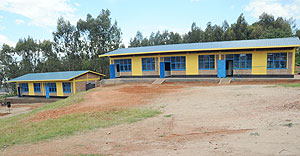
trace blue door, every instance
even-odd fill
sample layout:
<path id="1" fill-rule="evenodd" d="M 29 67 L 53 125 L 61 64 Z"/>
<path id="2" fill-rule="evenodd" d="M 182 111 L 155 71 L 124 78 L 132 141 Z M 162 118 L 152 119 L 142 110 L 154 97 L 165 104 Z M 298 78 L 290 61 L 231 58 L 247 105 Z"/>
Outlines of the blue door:
<path id="1" fill-rule="evenodd" d="M 165 63 L 164 62 L 160 62 L 160 78 L 165 78 Z"/>
<path id="2" fill-rule="evenodd" d="M 18 87 L 18 97 L 21 97 L 22 95 L 22 88 L 20 87 Z"/>
<path id="3" fill-rule="evenodd" d="M 115 73 L 115 65 L 114 64 L 110 64 L 110 79 L 115 79 L 116 78 Z"/>
<path id="4" fill-rule="evenodd" d="M 218 72 L 217 76 L 220 78 L 225 78 L 226 76 L 226 61 L 224 60 L 218 60 Z"/>
<path id="5" fill-rule="evenodd" d="M 50 98 L 49 91 L 50 93 L 49 88 L 49 87 L 46 83 L 45 88 L 46 98 Z"/>

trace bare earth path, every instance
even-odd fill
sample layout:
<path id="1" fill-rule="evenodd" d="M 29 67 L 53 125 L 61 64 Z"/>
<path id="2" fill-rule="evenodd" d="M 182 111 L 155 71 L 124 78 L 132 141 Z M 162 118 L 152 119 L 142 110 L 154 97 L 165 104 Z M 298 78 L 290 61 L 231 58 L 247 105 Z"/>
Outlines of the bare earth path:
<path id="1" fill-rule="evenodd" d="M 5 150 L 0 151 L 0 155 L 20 155 L 24 156 L 37 155 L 41 156 L 52 155 L 83 154 L 139 155 L 300 155 L 300 88 L 294 88 L 272 87 L 265 85 L 253 85 L 205 86 L 196 84 L 169 84 L 164 86 L 167 93 L 156 95 L 141 94 L 145 99 L 141 101 L 149 106 L 162 108 L 163 113 L 159 116 L 131 124 L 125 124 L 103 129 L 98 129 L 93 131 L 83 132 L 73 136 L 41 142 L 36 144 L 18 145 L 9 148 Z M 112 97 L 119 101 L 125 91 L 136 86 L 125 85 Z M 159 86 L 152 86 L 148 84 L 139 84 L 139 89 L 144 88 L 146 92 L 157 91 L 148 88 L 159 88 Z M 93 98 L 98 99 L 94 94 L 88 95 L 90 103 Z M 173 91 L 169 92 L 166 86 L 172 86 Z"/>

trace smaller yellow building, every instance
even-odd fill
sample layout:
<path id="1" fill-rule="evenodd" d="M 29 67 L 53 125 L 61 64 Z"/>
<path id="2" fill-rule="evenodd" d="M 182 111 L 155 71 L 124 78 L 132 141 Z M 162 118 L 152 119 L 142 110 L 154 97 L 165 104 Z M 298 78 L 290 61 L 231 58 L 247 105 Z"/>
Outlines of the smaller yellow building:
<path id="1" fill-rule="evenodd" d="M 99 86 L 99 80 L 105 75 L 92 71 L 87 70 L 83 71 L 71 71 L 59 72 L 37 73 L 32 73 L 21 76 L 8 81 L 8 82 L 12 82 L 16 83 L 17 88 L 19 97 L 24 96 L 43 96 L 47 98 L 52 97 L 66 97 L 77 92 L 85 91 L 95 87 Z"/>

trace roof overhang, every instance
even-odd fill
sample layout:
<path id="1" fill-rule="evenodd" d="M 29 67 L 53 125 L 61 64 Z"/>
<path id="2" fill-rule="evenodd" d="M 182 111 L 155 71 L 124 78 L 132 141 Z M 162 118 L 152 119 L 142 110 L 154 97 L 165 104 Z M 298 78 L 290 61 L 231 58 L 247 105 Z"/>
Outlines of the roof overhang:
<path id="1" fill-rule="evenodd" d="M 97 56 L 99 57 L 108 57 L 119 56 L 136 55 L 147 54 L 164 53 L 174 53 L 179 52 L 177 53 L 184 52 L 191 52 L 200 51 L 198 52 L 205 51 L 215 51 L 230 50 L 234 50 L 255 49 L 260 49 L 277 48 L 293 48 L 300 47 L 300 45 L 287 45 L 285 46 L 273 46 L 255 47 L 245 47 L 227 48 L 219 48 L 201 49 L 192 49 L 176 50 L 162 51 L 158 51 L 140 52 L 132 53 L 114 54 L 105 54 Z"/>
<path id="2" fill-rule="evenodd" d="M 24 80 L 8 81 L 5 82 L 9 83 L 24 82 L 50 82 L 65 81 L 71 81 L 71 80 L 87 73 L 92 73 L 100 76 L 104 76 L 102 77 L 106 76 L 106 75 L 92 71 L 87 71 L 83 73 L 71 78 L 67 79 L 57 79 L 41 80 Z"/>

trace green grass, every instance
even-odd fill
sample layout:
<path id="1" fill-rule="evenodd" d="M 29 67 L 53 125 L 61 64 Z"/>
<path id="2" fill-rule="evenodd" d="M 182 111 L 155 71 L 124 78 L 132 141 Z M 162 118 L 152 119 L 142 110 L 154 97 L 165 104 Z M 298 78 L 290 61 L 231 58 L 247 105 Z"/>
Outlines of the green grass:
<path id="1" fill-rule="evenodd" d="M 280 86 L 287 87 L 300 87 L 300 83 L 289 83 L 285 84 L 279 84 Z"/>
<path id="2" fill-rule="evenodd" d="M 257 132 L 253 133 L 248 134 L 251 136 L 259 136 L 261 135 Z"/>
<path id="3" fill-rule="evenodd" d="M 289 124 L 284 124 L 284 126 L 286 126 L 290 128 L 294 125 L 291 123 L 287 123 Z"/>
<path id="4" fill-rule="evenodd" d="M 31 122 L 27 120 L 33 115 L 39 112 L 64 107 L 83 101 L 82 95 L 86 93 L 80 93 L 66 99 L 60 100 L 56 102 L 42 106 L 42 107 L 35 109 L 32 112 L 11 117 L 2 119 L 0 121 L 0 148 L 4 146 L 4 145 L 9 146 L 15 144 L 20 144 L 36 142 L 53 138 L 64 136 L 70 136 L 76 132 L 88 130 L 92 130 L 96 128 L 103 128 L 124 123 L 131 123 L 145 119 L 160 114 L 161 111 L 147 108 L 128 108 L 111 111 L 102 112 L 86 113 L 78 113 L 64 116 L 54 119 L 49 119 L 41 121 L 36 122 Z"/>
<path id="5" fill-rule="evenodd" d="M 164 117 L 172 117 L 174 115 L 172 114 L 167 114 L 169 115 L 164 115 Z"/>

